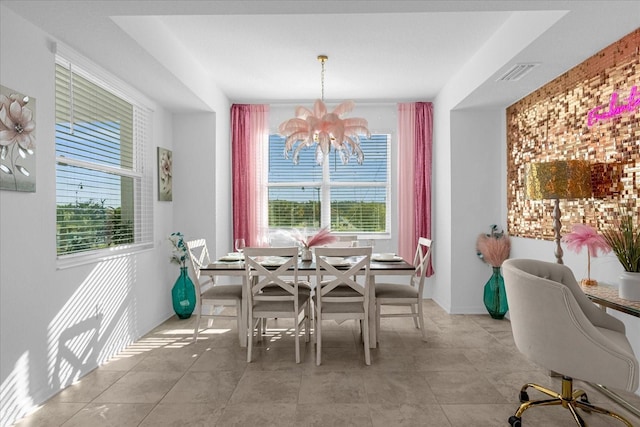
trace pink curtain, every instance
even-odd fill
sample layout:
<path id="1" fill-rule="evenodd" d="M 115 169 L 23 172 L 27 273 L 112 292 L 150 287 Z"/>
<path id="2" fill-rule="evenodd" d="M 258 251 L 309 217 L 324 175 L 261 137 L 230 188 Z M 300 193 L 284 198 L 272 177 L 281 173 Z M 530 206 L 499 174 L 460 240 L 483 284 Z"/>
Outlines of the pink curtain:
<path id="1" fill-rule="evenodd" d="M 398 156 L 397 154 L 398 186 L 397 192 L 398 200 L 398 254 L 407 260 L 413 260 L 417 244 L 414 220 L 414 195 L 413 191 L 414 179 L 414 155 L 415 103 L 400 103 L 398 106 Z"/>
<path id="2" fill-rule="evenodd" d="M 269 105 L 263 105 L 233 104 L 231 110 L 232 156 L 232 186 L 233 208 L 233 239 L 244 238 L 247 246 L 263 246 L 267 239 L 267 211 L 266 170 L 268 159 L 268 145 L 269 127 L 268 123 Z"/>
<path id="3" fill-rule="evenodd" d="M 398 217 L 398 254 L 406 259 L 413 259 L 419 237 L 425 237 L 431 239 L 431 191 L 433 107 L 431 102 L 419 102 L 398 104 L 398 201 L 399 208 Z M 430 260 L 426 276 L 432 276 L 433 270 Z"/>

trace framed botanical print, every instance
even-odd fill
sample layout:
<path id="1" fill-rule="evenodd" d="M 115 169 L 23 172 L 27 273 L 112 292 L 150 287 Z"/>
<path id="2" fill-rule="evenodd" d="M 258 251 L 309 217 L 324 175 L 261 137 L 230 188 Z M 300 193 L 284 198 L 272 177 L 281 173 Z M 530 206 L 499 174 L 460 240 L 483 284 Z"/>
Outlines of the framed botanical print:
<path id="1" fill-rule="evenodd" d="M 159 147 L 157 148 L 158 168 L 158 201 L 172 201 L 172 152 L 173 151 Z"/>
<path id="2" fill-rule="evenodd" d="M 35 134 L 36 124 L 35 120 L 36 104 L 35 99 L 4 86 L 0 86 L 0 189 L 25 192 L 36 192 L 36 139 Z"/>

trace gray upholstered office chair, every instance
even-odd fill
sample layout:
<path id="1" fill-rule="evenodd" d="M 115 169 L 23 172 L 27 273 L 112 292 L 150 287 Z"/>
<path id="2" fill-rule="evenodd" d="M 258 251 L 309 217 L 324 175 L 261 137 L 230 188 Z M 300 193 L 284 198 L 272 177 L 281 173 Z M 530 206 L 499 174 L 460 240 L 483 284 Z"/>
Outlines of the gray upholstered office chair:
<path id="1" fill-rule="evenodd" d="M 624 324 L 597 307 L 583 293 L 570 269 L 562 264 L 523 259 L 510 259 L 503 264 L 503 272 L 514 339 L 517 347 L 528 359 L 542 367 L 562 375 L 562 392 L 558 393 L 536 384 L 525 384 L 520 391 L 521 406 L 509 420 L 510 426 L 521 426 L 522 414 L 532 406 L 561 405 L 569 410 L 578 425 L 585 426 L 584 422 L 576 409 L 608 415 L 632 427 L 631 423 L 621 416 L 606 409 L 590 404 L 584 391 L 573 389 L 573 378 L 627 391 L 636 391 L 639 383 L 639 364 L 626 337 Z M 527 391 L 530 387 L 552 398 L 530 400 Z"/>

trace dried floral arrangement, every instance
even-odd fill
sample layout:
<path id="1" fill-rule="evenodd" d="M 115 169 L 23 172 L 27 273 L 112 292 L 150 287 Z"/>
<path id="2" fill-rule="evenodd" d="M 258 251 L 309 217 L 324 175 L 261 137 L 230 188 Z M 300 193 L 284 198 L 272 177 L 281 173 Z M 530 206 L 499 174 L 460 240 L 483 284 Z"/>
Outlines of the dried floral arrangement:
<path id="1" fill-rule="evenodd" d="M 333 243 L 338 240 L 336 236 L 332 235 L 328 227 L 322 227 L 316 234 L 312 236 L 306 237 L 297 229 L 292 232 L 292 237 L 298 242 L 305 248 L 308 249 L 315 246 L 319 246 L 328 244 Z"/>
<path id="2" fill-rule="evenodd" d="M 504 233 L 504 231 L 498 231 L 497 225 L 494 224 L 490 226 L 490 233 L 487 234 L 483 233 L 478 236 L 476 243 L 476 249 L 478 257 L 488 264 L 495 268 L 500 267 L 505 260 L 509 258 L 511 245 L 509 236 Z"/>
<path id="3" fill-rule="evenodd" d="M 170 258 L 170 262 L 178 264 L 183 268 L 186 266 L 186 262 L 189 258 L 187 248 L 184 242 L 184 235 L 180 232 L 173 232 L 168 238 L 168 239 L 172 246 L 172 253 Z"/>

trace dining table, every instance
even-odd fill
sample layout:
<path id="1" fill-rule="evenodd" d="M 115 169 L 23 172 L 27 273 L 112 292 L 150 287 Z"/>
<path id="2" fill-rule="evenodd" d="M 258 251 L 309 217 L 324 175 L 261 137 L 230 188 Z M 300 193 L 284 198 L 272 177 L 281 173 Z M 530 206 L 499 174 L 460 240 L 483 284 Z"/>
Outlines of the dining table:
<path id="1" fill-rule="evenodd" d="M 369 279 L 369 324 L 370 348 L 377 348 L 376 312 L 375 285 L 376 278 L 383 276 L 409 276 L 414 273 L 415 267 L 410 263 L 400 257 L 394 257 L 390 259 L 384 259 L 373 254 L 370 266 Z M 247 293 L 245 265 L 242 259 L 226 260 L 224 257 L 201 268 L 201 274 L 215 277 L 223 276 L 234 277 L 241 277 L 243 282 L 242 311 L 241 327 L 243 331 L 247 331 L 248 320 L 246 317 L 248 310 L 246 304 L 248 300 Z M 310 261 L 299 261 L 298 266 L 298 272 L 299 276 L 315 276 L 316 272 L 316 263 L 312 260 Z M 247 347 L 247 334 L 239 331 L 240 347 Z M 347 265 L 339 268 L 347 268 L 350 266 Z M 407 286 L 409 286 L 409 280 L 406 280 Z"/>

